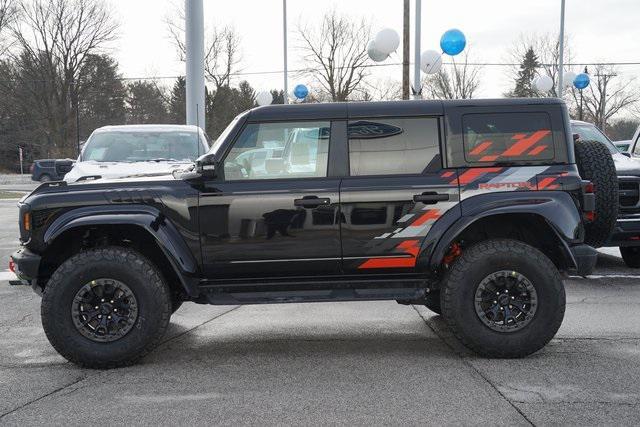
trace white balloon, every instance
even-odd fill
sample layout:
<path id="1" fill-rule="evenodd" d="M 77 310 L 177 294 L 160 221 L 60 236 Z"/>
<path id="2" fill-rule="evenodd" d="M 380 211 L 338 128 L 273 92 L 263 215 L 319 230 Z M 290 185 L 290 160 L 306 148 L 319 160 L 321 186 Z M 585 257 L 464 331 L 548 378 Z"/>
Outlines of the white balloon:
<path id="1" fill-rule="evenodd" d="M 572 86 L 575 79 L 577 75 L 575 72 L 569 71 L 564 74 L 563 79 L 563 86 L 568 87 Z"/>
<path id="2" fill-rule="evenodd" d="M 439 72 L 442 66 L 442 54 L 434 50 L 425 50 L 421 55 L 420 66 L 423 72 L 427 74 L 434 74 Z"/>
<path id="3" fill-rule="evenodd" d="M 553 82 L 552 78 L 546 75 L 541 75 L 543 76 L 540 76 L 534 80 L 534 84 L 537 90 L 541 92 L 547 92 L 551 90 L 553 86 Z"/>
<path id="4" fill-rule="evenodd" d="M 388 56 L 388 54 L 383 53 L 377 49 L 377 47 L 375 43 L 375 40 L 371 40 L 368 45 L 367 48 L 367 52 L 369 57 L 375 62 L 381 62 L 385 60 Z"/>
<path id="5" fill-rule="evenodd" d="M 266 91 L 260 91 L 256 96 L 256 101 L 259 106 L 270 105 L 273 101 L 273 96 L 270 92 Z"/>
<path id="6" fill-rule="evenodd" d="M 400 39 L 398 33 L 392 29 L 386 28 L 377 33 L 374 40 L 376 48 L 379 52 L 383 53 L 388 55 L 397 50 L 400 43 Z"/>

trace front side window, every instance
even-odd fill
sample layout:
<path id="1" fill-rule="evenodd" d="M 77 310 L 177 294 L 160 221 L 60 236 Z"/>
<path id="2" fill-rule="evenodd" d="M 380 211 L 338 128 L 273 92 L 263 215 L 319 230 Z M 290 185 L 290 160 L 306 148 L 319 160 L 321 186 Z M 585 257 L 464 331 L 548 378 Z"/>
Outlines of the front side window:
<path id="1" fill-rule="evenodd" d="M 293 122 L 248 124 L 233 145 L 224 162 L 225 179 L 230 180 L 307 178 L 316 177 L 326 177 L 327 173 L 330 132 L 330 123 L 323 121 L 317 122 Z"/>
<path id="2" fill-rule="evenodd" d="M 466 161 L 470 163 L 486 163 L 517 161 L 532 161 L 554 159 L 554 146 L 549 116 L 545 113 L 497 113 L 495 114 L 465 114 L 462 119 L 463 128 L 464 156 Z"/>
<path id="3" fill-rule="evenodd" d="M 438 123 L 436 118 L 404 118 L 382 119 L 375 118 L 358 120 L 349 122 L 348 127 L 350 176 L 377 175 L 418 174 L 425 170 L 428 165 L 439 152 L 439 142 Z"/>

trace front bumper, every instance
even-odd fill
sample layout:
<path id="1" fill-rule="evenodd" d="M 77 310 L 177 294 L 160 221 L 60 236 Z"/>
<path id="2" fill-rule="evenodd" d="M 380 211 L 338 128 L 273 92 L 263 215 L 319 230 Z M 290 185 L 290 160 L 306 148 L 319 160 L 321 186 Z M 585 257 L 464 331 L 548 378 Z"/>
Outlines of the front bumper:
<path id="1" fill-rule="evenodd" d="M 11 259 L 13 263 L 16 276 L 21 280 L 31 283 L 37 280 L 41 259 L 41 257 L 33 252 L 26 248 L 22 248 L 11 254 Z"/>
<path id="2" fill-rule="evenodd" d="M 621 214 L 618 218 L 613 232 L 607 241 L 604 246 L 612 247 L 629 246 L 640 246 L 640 214 Z"/>

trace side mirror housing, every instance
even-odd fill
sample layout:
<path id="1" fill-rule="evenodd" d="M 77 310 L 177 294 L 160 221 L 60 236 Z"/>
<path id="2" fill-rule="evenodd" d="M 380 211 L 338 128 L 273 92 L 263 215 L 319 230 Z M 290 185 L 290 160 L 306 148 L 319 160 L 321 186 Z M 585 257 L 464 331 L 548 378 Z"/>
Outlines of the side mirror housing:
<path id="1" fill-rule="evenodd" d="M 631 153 L 625 151 L 620 153 L 630 158 L 632 157 Z"/>
<path id="2" fill-rule="evenodd" d="M 207 154 L 202 156 L 196 160 L 196 171 L 204 177 L 208 177 L 212 178 L 216 176 L 216 171 L 218 167 L 218 163 L 217 162 L 212 154 Z"/>

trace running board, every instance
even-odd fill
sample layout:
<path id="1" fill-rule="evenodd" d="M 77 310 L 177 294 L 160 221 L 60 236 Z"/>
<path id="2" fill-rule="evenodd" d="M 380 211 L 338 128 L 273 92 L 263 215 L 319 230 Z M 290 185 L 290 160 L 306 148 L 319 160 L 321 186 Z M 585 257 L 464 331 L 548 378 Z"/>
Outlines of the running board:
<path id="1" fill-rule="evenodd" d="M 214 305 L 229 305 L 287 303 L 318 302 L 353 301 L 396 300 L 418 300 L 424 298 L 427 292 L 424 288 L 393 288 L 391 289 L 331 289 L 319 290 L 285 291 L 243 292 L 222 292 L 213 288 L 204 294 L 208 303 Z"/>

